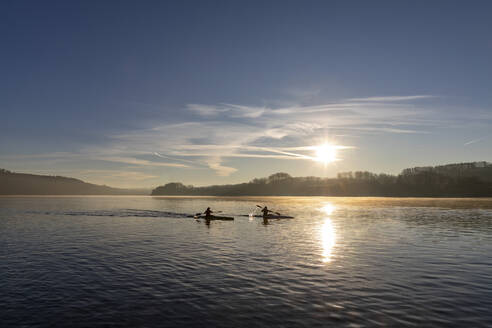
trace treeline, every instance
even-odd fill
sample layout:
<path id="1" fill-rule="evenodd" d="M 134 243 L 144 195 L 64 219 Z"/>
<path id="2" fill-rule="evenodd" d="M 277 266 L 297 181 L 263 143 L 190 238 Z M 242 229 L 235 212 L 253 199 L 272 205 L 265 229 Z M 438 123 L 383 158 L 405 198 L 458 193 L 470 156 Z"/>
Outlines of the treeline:
<path id="1" fill-rule="evenodd" d="M 471 177 L 476 177 L 486 181 L 492 181 L 492 164 L 484 161 L 479 162 L 475 162 L 443 165 L 433 167 L 431 166 L 423 167 L 419 167 L 409 168 L 402 171 L 402 175 L 410 175 L 419 173 L 424 172 L 432 172 L 444 175 L 458 178 Z"/>
<path id="2" fill-rule="evenodd" d="M 265 178 L 255 179 L 247 183 L 228 185 L 219 185 L 203 187 L 186 186 L 181 183 L 171 183 L 158 187 L 152 191 L 152 195 L 202 195 L 225 196 L 266 196 L 270 195 L 287 196 L 383 196 L 406 197 L 492 197 L 492 165 L 484 162 L 453 164 L 447 166 L 433 167 L 429 169 L 406 169 L 400 175 L 377 174 L 363 171 L 339 173 L 337 178 L 293 177 L 286 173 L 277 173 Z M 469 167 L 473 175 L 465 168 Z M 461 174 L 455 174 L 458 170 Z"/>
<path id="3" fill-rule="evenodd" d="M 142 190 L 121 189 L 87 183 L 77 179 L 58 176 L 51 176 L 28 174 L 10 172 L 4 169 L 0 169 L 0 195 L 125 195 L 148 194 L 148 191 Z"/>

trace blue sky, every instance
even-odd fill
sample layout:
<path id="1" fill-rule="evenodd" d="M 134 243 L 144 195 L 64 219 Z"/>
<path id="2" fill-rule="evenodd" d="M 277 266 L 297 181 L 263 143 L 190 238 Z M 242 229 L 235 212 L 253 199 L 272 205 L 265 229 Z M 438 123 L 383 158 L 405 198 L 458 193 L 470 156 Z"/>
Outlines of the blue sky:
<path id="1" fill-rule="evenodd" d="M 0 115 L 0 167 L 16 171 L 72 176 L 92 182 L 124 187 L 147 187 L 175 181 L 198 185 L 240 182 L 282 171 L 298 176 L 334 176 L 337 172 L 355 170 L 396 173 L 407 167 L 492 159 L 492 3 L 487 1 L 169 1 L 1 1 L 0 6 Z M 312 160 L 313 146 L 327 142 L 347 147 L 338 151 L 338 161 L 326 165 Z"/>

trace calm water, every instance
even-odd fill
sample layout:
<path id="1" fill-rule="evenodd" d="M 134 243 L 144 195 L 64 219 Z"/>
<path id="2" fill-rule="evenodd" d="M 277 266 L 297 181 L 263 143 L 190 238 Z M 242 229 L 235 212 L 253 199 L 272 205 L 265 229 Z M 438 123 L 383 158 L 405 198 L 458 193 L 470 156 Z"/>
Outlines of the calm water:
<path id="1" fill-rule="evenodd" d="M 257 199 L 251 198 L 78 197 L 0 197 L 0 323 L 1 327 L 52 326 L 96 327 L 101 326 L 211 326 L 234 327 L 275 326 L 449 326 L 478 327 L 492 326 L 492 199 L 443 199 L 314 198 L 286 197 Z M 256 204 L 266 204 L 271 208 L 296 217 L 291 220 L 271 220 L 265 224 L 262 219 L 238 216 L 252 212 Z M 236 217 L 235 221 L 214 221 L 209 224 L 185 216 L 204 210 L 208 206 Z"/>

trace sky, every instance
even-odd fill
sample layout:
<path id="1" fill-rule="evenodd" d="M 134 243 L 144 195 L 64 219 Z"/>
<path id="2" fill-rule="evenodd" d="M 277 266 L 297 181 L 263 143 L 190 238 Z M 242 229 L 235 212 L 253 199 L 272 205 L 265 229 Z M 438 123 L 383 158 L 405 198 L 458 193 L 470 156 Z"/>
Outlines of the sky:
<path id="1" fill-rule="evenodd" d="M 154 187 L 170 182 L 198 185 L 238 183 L 280 172 L 298 176 L 333 177 L 338 172 L 363 170 L 396 174 L 408 167 L 475 161 L 492 161 L 492 2 L 488 1 L 1 1 L 0 6 L 0 167 L 13 171 L 76 177 L 90 182 L 118 187 Z M 317 144 L 338 145 L 336 161 L 326 163 L 314 160 Z"/>

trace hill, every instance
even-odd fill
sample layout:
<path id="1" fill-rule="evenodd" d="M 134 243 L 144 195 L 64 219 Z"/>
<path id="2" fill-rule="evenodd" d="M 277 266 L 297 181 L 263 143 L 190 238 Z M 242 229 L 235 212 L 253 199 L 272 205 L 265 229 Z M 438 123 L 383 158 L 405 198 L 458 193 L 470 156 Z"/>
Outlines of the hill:
<path id="1" fill-rule="evenodd" d="M 492 164 L 485 162 L 474 162 L 431 167 L 404 169 L 400 175 L 377 174 L 363 171 L 339 173 L 337 178 L 293 177 L 285 173 L 278 173 L 271 175 L 267 178 L 255 179 L 249 182 L 240 184 L 200 187 L 186 186 L 178 182 L 169 183 L 154 189 L 151 195 L 202 195 L 225 196 L 352 196 L 383 196 L 406 197 L 492 197 Z"/>
<path id="2" fill-rule="evenodd" d="M 87 183 L 81 180 L 73 178 L 58 176 L 51 176 L 17 173 L 11 172 L 0 168 L 0 195 L 141 195 L 150 193 L 146 190 L 138 190 L 114 188 L 110 187 Z"/>

